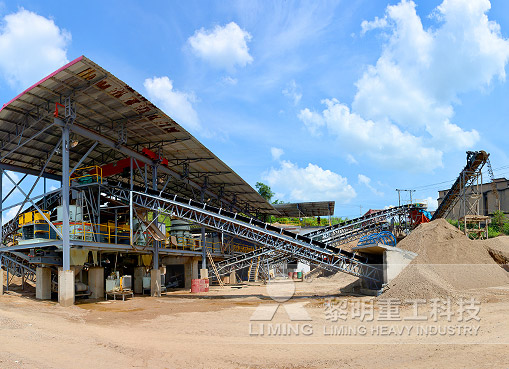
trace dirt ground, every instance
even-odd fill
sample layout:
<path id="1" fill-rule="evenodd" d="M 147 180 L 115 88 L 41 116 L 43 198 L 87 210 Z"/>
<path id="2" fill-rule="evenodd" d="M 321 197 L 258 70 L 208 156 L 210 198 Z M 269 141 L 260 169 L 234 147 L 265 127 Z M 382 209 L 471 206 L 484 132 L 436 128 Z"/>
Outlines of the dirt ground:
<path id="1" fill-rule="evenodd" d="M 119 301 L 82 302 L 70 308 L 63 308 L 54 302 L 35 301 L 32 292 L 24 293 L 12 291 L 0 298 L 0 368 L 256 368 L 331 368 L 346 367 L 405 368 L 474 367 L 478 368 L 507 367 L 507 350 L 509 346 L 509 285 L 493 288 L 471 290 L 471 295 L 480 302 L 480 311 L 468 321 L 458 322 L 454 315 L 450 323 L 445 317 L 435 321 L 381 320 L 383 306 L 374 305 L 375 320 L 363 322 L 349 314 L 345 319 L 345 307 L 368 306 L 372 302 L 380 304 L 381 300 L 348 292 L 348 286 L 356 279 L 345 274 L 328 278 L 318 278 L 311 282 L 275 283 L 268 288 L 263 284 L 226 288 L 212 287 L 208 294 L 191 294 L 187 291 L 171 292 L 159 298 L 138 296 L 125 302 Z M 278 308 L 271 321 L 253 320 L 256 313 L 269 311 Z M 415 305 L 408 303 L 399 307 L 401 317 L 413 317 Z M 295 297 L 279 304 L 271 296 L 282 302 L 286 290 L 296 289 Z M 454 332 L 433 334 L 433 327 L 453 327 Z M 426 315 L 432 310 L 428 303 L 420 305 L 419 315 Z M 303 309 L 307 317 L 299 316 Z"/>

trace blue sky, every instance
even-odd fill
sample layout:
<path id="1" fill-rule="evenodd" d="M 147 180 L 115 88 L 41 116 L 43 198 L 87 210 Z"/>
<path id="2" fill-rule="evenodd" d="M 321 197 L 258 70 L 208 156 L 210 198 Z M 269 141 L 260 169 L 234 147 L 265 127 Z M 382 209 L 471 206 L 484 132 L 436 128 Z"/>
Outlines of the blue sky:
<path id="1" fill-rule="evenodd" d="M 285 201 L 336 200 L 336 215 L 354 217 L 365 210 L 398 204 L 396 188 L 415 189 L 414 199 L 428 199 L 432 210 L 436 205 L 437 191 L 448 187 L 465 164 L 465 151 L 483 149 L 490 153 L 496 176 L 509 176 L 509 160 L 506 149 L 509 88 L 505 70 L 509 59 L 509 3 L 500 0 L 392 1 L 208 1 L 167 2 L 111 1 L 69 2 L 51 1 L 0 1 L 0 102 L 5 103 L 22 90 L 70 60 L 84 54 L 142 93 L 186 128 L 252 185 L 259 181 L 267 182 L 276 193 L 275 198 Z"/>

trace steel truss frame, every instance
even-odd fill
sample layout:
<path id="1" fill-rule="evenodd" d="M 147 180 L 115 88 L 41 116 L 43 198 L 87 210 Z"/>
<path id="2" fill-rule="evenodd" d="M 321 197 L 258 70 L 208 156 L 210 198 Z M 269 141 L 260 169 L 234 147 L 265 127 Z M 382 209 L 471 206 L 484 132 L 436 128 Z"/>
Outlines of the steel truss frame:
<path id="1" fill-rule="evenodd" d="M 323 234 L 328 235 L 328 239 L 322 239 L 321 241 L 326 243 L 331 246 L 336 247 L 359 238 L 367 233 L 374 232 L 382 232 L 381 221 L 392 217 L 406 214 L 411 208 L 407 205 L 385 210 L 379 213 L 375 213 L 371 215 L 359 218 L 351 219 L 348 223 L 334 229 L 332 227 Z M 232 269 L 241 269 L 249 265 L 251 259 L 256 258 L 269 252 L 270 248 L 265 247 L 257 250 L 259 252 L 252 252 L 230 258 L 218 264 L 228 266 Z M 317 240 L 321 236 L 320 231 L 316 231 L 305 236 L 310 236 Z M 292 255 L 287 253 L 286 258 L 292 257 Z"/>
<path id="2" fill-rule="evenodd" d="M 417 206 L 413 204 L 407 204 L 383 210 L 360 217 L 345 221 L 341 223 L 334 225 L 306 234 L 306 236 L 315 240 L 319 240 L 328 244 L 333 244 L 338 239 L 344 238 L 346 234 L 355 229 L 362 229 L 369 225 L 372 225 L 387 219 L 400 215 L 404 215 Z"/>
<path id="3" fill-rule="evenodd" d="M 447 217 L 449 213 L 453 210 L 458 201 L 462 200 L 464 210 L 467 205 L 466 204 L 465 196 L 467 188 L 473 186 L 473 182 L 479 177 L 483 167 L 488 160 L 489 154 L 483 151 L 467 151 L 467 163 L 463 170 L 460 173 L 456 180 L 447 193 L 435 212 L 431 220 Z"/>
<path id="4" fill-rule="evenodd" d="M 220 275 L 229 273 L 234 270 L 242 269 L 249 266 L 254 258 L 265 256 L 269 259 L 275 258 L 279 254 L 271 248 L 267 247 L 262 247 L 247 253 L 232 257 L 227 259 L 220 262 L 215 263 L 217 269 Z M 285 258 L 290 257 L 286 252 L 285 254 Z"/>
<path id="5" fill-rule="evenodd" d="M 45 100 L 40 105 L 33 104 L 30 111 L 15 111 L 21 115 L 20 122 L 11 122 L 17 126 L 17 132 L 14 138 L 9 138 L 7 142 L 2 142 L 2 149 L 8 145 L 16 145 L 0 157 L 3 159 L 13 153 L 56 125 L 54 121 L 50 121 L 53 111 L 49 108 L 55 103 L 65 103 L 65 117 L 71 133 L 92 140 L 94 146 L 83 156 L 82 160 L 93 150 L 98 143 L 109 148 L 114 151 L 134 158 L 143 162 L 150 166 L 154 165 L 153 161 L 140 154 L 133 145 L 127 145 L 124 137 L 117 142 L 101 135 L 101 125 L 97 125 L 97 130 L 86 128 L 75 122 L 76 117 L 92 122 L 90 118 L 76 112 L 76 104 L 73 100 L 73 97 L 83 94 L 96 83 L 108 76 L 102 76 L 92 81 L 88 81 L 79 87 L 71 88 L 65 95 L 55 95 L 56 100 Z M 197 181 L 200 177 L 192 179 L 171 169 L 161 166 L 159 170 L 175 179 L 173 186 L 201 191 L 203 187 Z M 249 204 L 237 202 L 234 197 L 230 199 L 225 198 L 230 194 L 225 192 L 220 196 L 205 188 L 205 194 L 220 205 L 224 203 L 230 206 L 237 211 L 249 213 Z M 33 133 L 22 142 L 26 130 L 34 130 L 37 124 L 45 124 Z M 209 158 L 191 158 L 185 162 L 196 160 L 205 160 Z M 33 119 L 34 123 L 28 126 L 28 119 Z M 179 142 L 190 138 L 173 140 Z M 79 107 L 87 110 L 91 110 L 81 105 Z M 12 110 L 11 106 L 5 108 Z M 162 142 L 166 144 L 175 142 Z M 100 113 L 94 111 L 94 113 L 101 115 Z M 123 120 L 128 120 L 125 116 Z M 49 175 L 45 172 L 44 176 Z"/>
<path id="6" fill-rule="evenodd" d="M 36 274 L 36 270 L 32 268 L 22 259 L 12 254 L 7 254 L 3 252 L 0 252 L 0 272 L 2 271 L 1 268 L 2 266 L 5 267 L 8 272 L 18 277 L 24 277 L 24 279 L 30 281 L 35 282 Z"/>
<path id="7" fill-rule="evenodd" d="M 332 245 L 335 246 L 339 246 L 361 237 L 364 234 L 375 231 L 381 231 L 381 227 L 378 223 L 369 227 L 359 228 L 352 230 L 345 230 L 345 233 L 337 238 Z M 224 260 L 225 265 L 232 265 L 239 264 L 234 269 L 241 269 L 249 265 L 250 260 L 257 257 L 265 254 L 272 251 L 269 247 L 265 247 L 255 250 L 259 252 L 251 252 L 247 253 Z M 286 254 L 285 259 L 291 258 L 293 256 L 290 254 Z M 216 263 L 216 265 L 220 264 L 224 262 L 219 262 L 221 263 Z"/>
<path id="8" fill-rule="evenodd" d="M 233 219 L 220 213 L 224 210 L 189 200 L 180 198 L 176 195 L 171 198 L 164 198 L 118 187 L 104 186 L 103 191 L 113 197 L 143 208 L 154 210 L 160 213 L 169 213 L 176 217 L 190 221 L 215 230 L 267 246 L 273 250 L 289 254 L 298 259 L 304 259 L 321 265 L 325 268 L 334 271 L 340 271 L 360 277 L 379 285 L 382 281 L 382 271 L 378 268 L 342 254 L 337 254 L 325 249 L 303 241 L 285 234 L 272 231 L 267 229 L 267 224 L 263 227 L 252 224 L 253 219 L 248 218 L 249 224 L 235 218 L 239 215 L 235 213 Z"/>

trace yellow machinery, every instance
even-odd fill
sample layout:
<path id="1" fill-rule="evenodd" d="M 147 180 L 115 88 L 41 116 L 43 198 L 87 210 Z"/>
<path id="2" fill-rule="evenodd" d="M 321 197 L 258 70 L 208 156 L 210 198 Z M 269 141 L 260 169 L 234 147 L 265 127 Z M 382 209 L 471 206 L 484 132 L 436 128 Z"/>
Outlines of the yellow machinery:
<path id="1" fill-rule="evenodd" d="M 43 209 L 42 214 L 36 211 L 27 212 L 19 215 L 18 220 L 20 229 L 17 233 L 17 240 L 18 244 L 47 241 L 49 239 L 57 239 L 56 234 L 54 230 L 50 228 L 49 224 L 47 223 L 50 219 L 50 212 Z"/>
<path id="2" fill-rule="evenodd" d="M 47 221 L 43 218 L 45 217 L 49 222 L 50 216 L 50 212 L 48 211 L 44 210 L 41 212 L 45 215 L 44 216 L 37 211 L 35 211 L 24 213 L 19 215 L 18 222 L 20 226 L 24 226 L 25 225 L 35 223 L 44 223 Z"/>

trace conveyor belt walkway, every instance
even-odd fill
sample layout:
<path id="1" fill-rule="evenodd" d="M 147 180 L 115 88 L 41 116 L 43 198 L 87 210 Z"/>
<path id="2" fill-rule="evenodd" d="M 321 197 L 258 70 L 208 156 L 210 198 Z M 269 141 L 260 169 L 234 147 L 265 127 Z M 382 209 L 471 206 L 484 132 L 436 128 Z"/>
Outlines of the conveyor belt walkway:
<path id="1" fill-rule="evenodd" d="M 489 154 L 484 151 L 467 151 L 467 164 L 459 175 L 449 191 L 448 191 L 440 205 L 435 212 L 431 220 L 446 217 L 450 210 L 454 208 L 455 205 L 460 198 L 461 193 L 469 186 L 470 186 L 482 169 L 482 168 L 488 160 Z"/>
<path id="2" fill-rule="evenodd" d="M 329 270 L 345 272 L 366 279 L 375 287 L 380 287 L 383 279 L 382 270 L 375 266 L 367 264 L 364 259 L 352 253 L 288 231 L 246 216 L 175 195 L 169 196 L 165 194 L 164 198 L 159 196 L 127 189 L 122 186 L 103 185 L 102 190 L 108 196 L 126 203 L 131 203 L 135 206 L 173 215 L 179 218 L 184 219 L 203 226 L 266 246 L 270 250 L 290 255 L 296 258 L 316 263 Z"/>

